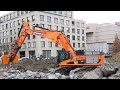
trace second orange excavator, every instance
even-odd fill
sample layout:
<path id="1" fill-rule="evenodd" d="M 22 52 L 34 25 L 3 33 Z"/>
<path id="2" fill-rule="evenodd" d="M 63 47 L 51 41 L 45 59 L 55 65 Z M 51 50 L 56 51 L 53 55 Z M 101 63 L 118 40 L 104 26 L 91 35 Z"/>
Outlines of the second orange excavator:
<path id="1" fill-rule="evenodd" d="M 65 34 L 64 34 L 60 31 L 55 30 L 51 30 L 44 28 L 37 24 L 35 25 L 34 26 L 38 28 L 42 28 L 39 30 L 34 30 L 30 29 L 29 23 L 24 21 L 23 20 L 21 28 L 18 34 L 18 37 L 13 45 L 13 46 L 9 54 L 7 55 L 3 55 L 2 60 L 3 62 L 7 62 L 2 64 L 9 64 L 11 62 L 16 62 L 18 59 L 18 54 L 17 54 L 18 52 L 25 40 L 28 35 L 35 35 L 50 39 L 52 42 L 62 47 L 62 50 L 58 52 L 58 56 L 56 57 L 58 57 L 57 62 L 58 60 L 58 65 L 61 66 L 77 67 L 82 66 L 99 66 L 103 64 L 104 60 L 104 56 L 101 54 L 97 55 L 98 59 L 98 62 L 96 63 L 87 63 L 86 61 L 88 56 L 86 55 L 76 55 L 76 52 L 72 47 L 68 39 Z"/>

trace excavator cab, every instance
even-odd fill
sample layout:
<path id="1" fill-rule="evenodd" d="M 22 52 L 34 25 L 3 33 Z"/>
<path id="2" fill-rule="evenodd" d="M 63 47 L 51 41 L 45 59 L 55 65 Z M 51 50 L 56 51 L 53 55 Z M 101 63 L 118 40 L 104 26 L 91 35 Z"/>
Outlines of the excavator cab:
<path id="1" fill-rule="evenodd" d="M 72 56 L 70 55 L 70 51 L 65 51 L 63 48 L 62 50 L 58 50 L 57 53 L 58 54 L 57 63 L 59 63 L 65 60 L 71 59 Z"/>

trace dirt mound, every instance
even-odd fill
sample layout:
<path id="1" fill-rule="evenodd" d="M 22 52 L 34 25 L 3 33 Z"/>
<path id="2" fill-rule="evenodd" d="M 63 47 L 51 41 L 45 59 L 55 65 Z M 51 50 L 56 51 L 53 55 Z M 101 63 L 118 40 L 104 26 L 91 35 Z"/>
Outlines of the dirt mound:
<path id="1" fill-rule="evenodd" d="M 47 72 L 49 68 L 56 68 L 58 64 L 57 65 L 56 58 L 52 58 L 54 59 L 44 59 L 40 61 L 30 60 L 28 59 L 24 59 L 12 64 L 11 67 L 12 67 L 19 70 L 25 71 L 30 70 L 36 72 Z"/>

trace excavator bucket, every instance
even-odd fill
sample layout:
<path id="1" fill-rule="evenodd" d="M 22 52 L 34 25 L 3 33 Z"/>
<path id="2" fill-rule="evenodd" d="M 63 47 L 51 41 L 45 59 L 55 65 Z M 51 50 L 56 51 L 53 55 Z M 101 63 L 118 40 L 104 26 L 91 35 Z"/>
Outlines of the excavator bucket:
<path id="1" fill-rule="evenodd" d="M 2 59 L 2 64 L 9 64 L 9 59 L 10 61 L 9 55 L 3 55 L 1 59 Z M 18 54 L 17 54 L 13 61 L 13 62 L 17 62 L 19 58 Z"/>

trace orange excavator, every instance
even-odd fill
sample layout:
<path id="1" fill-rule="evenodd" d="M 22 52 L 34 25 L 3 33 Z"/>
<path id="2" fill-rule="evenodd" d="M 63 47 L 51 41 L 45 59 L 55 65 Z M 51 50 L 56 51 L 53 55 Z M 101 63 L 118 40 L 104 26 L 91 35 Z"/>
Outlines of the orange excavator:
<path id="1" fill-rule="evenodd" d="M 9 54 L 7 55 L 3 55 L 2 59 L 3 63 L 4 64 L 8 64 L 13 62 L 17 62 L 18 60 L 18 54 L 17 54 L 23 43 L 28 35 L 34 35 L 41 36 L 41 37 L 50 39 L 52 42 L 62 47 L 62 50 L 58 52 L 58 57 L 57 55 L 58 59 L 57 60 L 58 64 L 60 67 L 65 66 L 73 67 L 86 66 L 98 66 L 102 65 L 104 60 L 104 56 L 101 54 L 98 55 L 98 62 L 96 63 L 88 63 L 86 62 L 87 58 L 87 56 L 85 55 L 76 55 L 76 52 L 72 47 L 67 37 L 60 31 L 54 30 L 50 30 L 42 27 L 38 24 L 34 25 L 36 27 L 41 29 L 39 30 L 34 30 L 30 29 L 29 23 L 24 21 L 23 20 L 21 28 L 18 34 L 18 37 L 13 45 L 13 46 Z"/>

